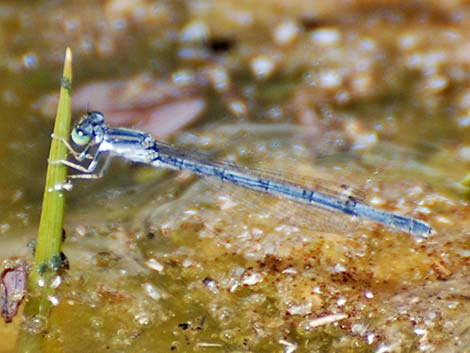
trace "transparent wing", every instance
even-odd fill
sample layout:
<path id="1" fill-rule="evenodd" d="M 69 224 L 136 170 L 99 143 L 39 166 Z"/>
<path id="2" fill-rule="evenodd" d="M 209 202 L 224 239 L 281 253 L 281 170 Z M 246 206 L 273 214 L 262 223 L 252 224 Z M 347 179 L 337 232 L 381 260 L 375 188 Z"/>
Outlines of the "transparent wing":
<path id="1" fill-rule="evenodd" d="M 252 226 L 269 228 L 286 225 L 317 232 L 342 234 L 352 232 L 357 228 L 359 221 L 356 217 L 349 216 L 342 213 L 305 205 L 260 192 L 254 192 L 214 178 L 202 178 L 195 181 L 175 198 L 162 203 L 156 202 L 151 204 L 142 211 L 135 221 L 149 229 L 163 229 L 168 228 L 173 229 L 187 223 L 201 223 L 206 225 L 217 224 L 222 218 L 227 223 L 241 227 Z"/>
<path id="2" fill-rule="evenodd" d="M 304 189 L 310 190 L 314 190 L 346 200 L 352 197 L 359 201 L 364 201 L 366 198 L 366 194 L 361 188 L 321 178 L 310 176 L 296 174 L 283 171 L 275 171 L 257 167 L 242 167 L 239 165 L 229 162 L 219 162 L 219 163 L 236 168 L 246 169 L 247 173 L 254 174 L 264 179 L 279 180 L 287 184 L 293 184 Z"/>
<path id="3" fill-rule="evenodd" d="M 298 175 L 286 172 L 269 170 L 255 167 L 246 167 L 232 162 L 215 160 L 211 158 L 207 154 L 185 150 L 165 143 L 159 143 L 158 148 L 160 154 L 175 157 L 181 160 L 194 162 L 200 165 L 205 165 L 231 171 L 241 172 L 248 176 L 255 178 L 259 178 L 278 181 L 282 183 L 294 185 L 303 189 L 317 191 L 346 200 L 352 197 L 362 202 L 365 198 L 365 194 L 358 188 L 343 184 L 338 184 L 324 179 L 307 176 Z"/>
<path id="4" fill-rule="evenodd" d="M 255 192 L 212 178 L 206 178 L 202 180 L 209 187 L 216 191 L 223 209 L 226 204 L 237 206 L 238 204 L 247 210 L 252 214 L 264 215 L 270 218 L 272 222 L 279 224 L 284 224 L 316 231 L 330 233 L 343 233 L 352 231 L 358 226 L 358 219 L 337 211 L 320 207 L 320 204 L 316 207 L 299 203 L 280 197 L 260 192 Z M 310 180 L 302 185 L 307 187 L 310 183 L 315 182 L 315 186 L 319 186 L 319 179 L 314 181 Z M 323 189 L 333 194 L 337 194 L 337 191 L 330 189 Z M 284 176 L 287 182 L 293 182 L 292 178 Z M 347 197 L 344 189 L 341 193 L 342 197 Z M 298 182 L 303 177 L 296 176 Z M 263 174 L 264 177 L 268 177 L 268 174 Z M 338 188 L 338 191 L 343 189 Z"/>
<path id="5" fill-rule="evenodd" d="M 270 212 L 276 218 L 281 219 L 287 223 L 305 228 L 332 232 L 350 230 L 356 222 L 355 218 L 338 210 L 332 209 L 325 204 L 309 202 L 300 196 L 301 190 L 313 191 L 327 195 L 341 202 L 347 202 L 351 200 L 362 201 L 365 197 L 364 193 L 356 188 L 341 184 L 337 185 L 331 181 L 258 168 L 248 168 L 229 162 L 214 160 L 201 153 L 189 151 L 159 142 L 158 150 L 161 156 L 158 162 L 190 161 L 184 163 L 188 170 L 203 174 L 202 170 L 210 171 L 216 169 L 218 175 L 228 175 L 223 182 L 215 176 L 202 176 L 209 180 L 210 186 L 230 195 L 236 203 L 244 204 L 246 208 L 256 211 Z M 238 187 L 233 188 L 229 185 L 231 181 L 237 183 L 230 178 L 241 178 L 246 187 L 253 187 L 260 190 L 262 182 L 276 182 L 277 188 L 271 192 L 269 188 L 264 192 L 249 190 Z M 281 185 L 285 186 L 286 193 L 279 191 Z M 300 195 L 297 201 L 293 195 Z M 297 190 L 292 194 L 293 187 Z M 221 173 L 222 169 L 228 173 Z"/>

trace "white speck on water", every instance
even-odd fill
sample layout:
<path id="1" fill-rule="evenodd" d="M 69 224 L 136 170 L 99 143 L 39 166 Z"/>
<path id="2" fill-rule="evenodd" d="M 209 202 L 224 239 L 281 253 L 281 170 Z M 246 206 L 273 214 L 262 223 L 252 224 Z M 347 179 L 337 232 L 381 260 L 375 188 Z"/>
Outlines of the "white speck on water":
<path id="1" fill-rule="evenodd" d="M 236 116 L 246 116 L 248 113 L 248 109 L 244 101 L 237 99 L 235 99 L 230 101 L 228 107 L 231 113 Z"/>
<path id="2" fill-rule="evenodd" d="M 216 282 L 214 280 L 210 278 L 206 278 L 203 282 L 205 286 L 213 292 L 216 293 L 218 292 L 218 290 Z"/>
<path id="3" fill-rule="evenodd" d="M 448 225 L 452 223 L 452 221 L 448 218 L 444 216 L 437 216 L 433 219 L 439 223 L 443 224 L 447 224 Z"/>
<path id="4" fill-rule="evenodd" d="M 319 73 L 318 78 L 318 82 L 321 87 L 329 89 L 332 89 L 340 87 L 342 80 L 341 76 L 338 71 L 332 70 L 324 70 L 323 72 Z"/>
<path id="5" fill-rule="evenodd" d="M 337 44 L 341 39 L 341 34 L 337 29 L 331 28 L 322 28 L 311 32 L 310 37 L 311 41 L 315 43 L 316 44 L 324 46 L 333 46 Z"/>
<path id="6" fill-rule="evenodd" d="M 201 42 L 207 40 L 209 37 L 209 29 L 206 23 L 199 21 L 191 21 L 184 26 L 180 34 L 181 41 L 186 42 Z"/>
<path id="7" fill-rule="evenodd" d="M 360 323 L 355 323 L 357 324 L 353 324 L 351 328 L 351 332 L 356 335 L 359 335 L 363 336 L 366 332 L 366 327 L 364 324 Z"/>
<path id="8" fill-rule="evenodd" d="M 253 235 L 255 235 L 259 236 L 264 234 L 264 231 L 262 229 L 258 228 L 253 228 L 251 231 Z"/>
<path id="9" fill-rule="evenodd" d="M 231 285 L 229 290 L 231 293 L 235 292 L 238 287 L 239 287 L 239 283 L 237 282 Z"/>
<path id="10" fill-rule="evenodd" d="M 414 333 L 419 336 L 424 336 L 428 334 L 428 331 L 425 329 L 417 327 L 417 328 L 414 329 Z"/>
<path id="11" fill-rule="evenodd" d="M 148 314 L 144 312 L 143 312 L 135 315 L 135 318 L 139 325 L 145 326 L 149 324 L 150 323 L 150 319 Z"/>
<path id="12" fill-rule="evenodd" d="M 236 206 L 237 204 L 237 202 L 235 202 L 229 197 L 225 195 L 220 195 L 218 198 L 218 202 L 219 200 L 221 210 L 227 210 L 232 208 Z"/>
<path id="13" fill-rule="evenodd" d="M 369 344 L 373 344 L 375 340 L 375 333 L 373 332 L 369 332 L 366 336 L 366 342 Z"/>
<path id="14" fill-rule="evenodd" d="M 68 191 L 72 190 L 73 186 L 72 182 L 70 181 L 63 182 L 65 183 L 55 185 L 55 189 L 59 191 L 63 190 Z"/>
<path id="15" fill-rule="evenodd" d="M 155 300 L 159 300 L 161 297 L 162 296 L 160 292 L 150 283 L 144 283 L 143 285 L 146 292 L 151 298 Z"/>
<path id="16" fill-rule="evenodd" d="M 334 267 L 333 271 L 336 273 L 346 272 L 346 268 L 342 265 L 340 264 L 336 264 Z"/>
<path id="17" fill-rule="evenodd" d="M 60 276 L 56 276 L 51 283 L 51 288 L 58 288 L 60 285 L 62 281 L 61 277 Z"/>
<path id="18" fill-rule="evenodd" d="M 304 303 L 296 305 L 291 305 L 287 310 L 290 315 L 302 315 L 302 316 L 306 315 L 311 314 L 312 310 L 312 304 L 311 302 L 307 302 L 305 303 Z"/>
<path id="19" fill-rule="evenodd" d="M 405 33 L 405 34 L 401 36 L 398 40 L 399 46 L 403 49 L 411 49 L 415 47 L 419 41 L 418 37 L 413 33 Z"/>
<path id="20" fill-rule="evenodd" d="M 220 92 L 224 92 L 228 90 L 231 84 L 230 76 L 229 75 L 228 71 L 224 68 L 220 66 L 215 66 L 217 67 L 209 68 L 207 72 L 209 79 L 216 90 Z"/>
<path id="21" fill-rule="evenodd" d="M 250 62 L 250 66 L 253 73 L 256 78 L 261 80 L 266 79 L 271 76 L 274 71 L 275 67 L 275 63 L 272 57 L 264 55 L 258 55 L 253 58 Z"/>
<path id="22" fill-rule="evenodd" d="M 73 186 L 73 184 L 69 181 L 65 181 L 67 182 L 56 184 L 54 186 L 47 189 L 48 192 L 61 191 L 66 190 L 64 191 L 68 191 L 72 190 Z"/>
<path id="23" fill-rule="evenodd" d="M 193 259 L 187 258 L 185 260 L 184 258 L 182 265 L 186 268 L 196 266 L 197 264 Z"/>
<path id="24" fill-rule="evenodd" d="M 298 272 L 296 268 L 293 267 L 289 267 L 285 269 L 281 272 L 284 274 L 297 274 Z"/>
<path id="25" fill-rule="evenodd" d="M 11 227 L 10 224 L 6 223 L 4 223 L 0 225 L 0 234 L 5 234 L 10 228 Z"/>
<path id="26" fill-rule="evenodd" d="M 437 319 L 438 315 L 435 311 L 431 311 L 426 313 L 426 317 L 427 319 L 432 321 Z"/>
<path id="27" fill-rule="evenodd" d="M 290 342 L 283 339 L 280 339 L 278 342 L 282 345 L 284 346 L 284 353 L 294 353 L 297 349 L 297 344 L 295 343 Z"/>
<path id="28" fill-rule="evenodd" d="M 416 212 L 424 214 L 431 214 L 432 212 L 429 207 L 426 207 L 421 205 L 421 206 L 416 207 L 415 210 Z"/>
<path id="29" fill-rule="evenodd" d="M 197 347 L 204 348 L 218 348 L 223 347 L 223 345 L 219 343 L 204 342 L 200 342 L 196 344 Z"/>
<path id="30" fill-rule="evenodd" d="M 449 83 L 448 79 L 445 77 L 441 75 L 434 75 L 432 76 L 426 80 L 425 84 L 427 89 L 434 92 L 438 92 L 443 90 L 448 87 Z"/>
<path id="31" fill-rule="evenodd" d="M 191 84 L 195 81 L 195 77 L 194 73 L 188 70 L 178 70 L 173 73 L 171 77 L 172 81 L 175 85 L 181 86 L 185 86 Z"/>
<path id="32" fill-rule="evenodd" d="M 336 304 L 339 306 L 344 306 L 342 305 L 346 304 L 347 301 L 345 297 L 341 297 L 337 299 Z"/>
<path id="33" fill-rule="evenodd" d="M 242 281 L 242 284 L 248 286 L 254 285 L 262 281 L 263 279 L 263 277 L 258 273 L 254 272 L 244 277 Z"/>
<path id="34" fill-rule="evenodd" d="M 328 324 L 334 323 L 338 321 L 342 320 L 348 317 L 346 314 L 342 313 L 338 313 L 330 315 L 316 318 L 309 321 L 306 327 L 307 331 L 313 328 L 322 326 Z"/>
<path id="35" fill-rule="evenodd" d="M 59 303 L 59 299 L 55 296 L 53 296 L 49 295 L 48 298 L 49 302 L 54 306 L 57 306 Z"/>
<path id="36" fill-rule="evenodd" d="M 145 263 L 146 266 L 153 270 L 158 272 L 162 272 L 164 268 L 163 264 L 162 264 L 155 259 L 153 258 L 149 258 Z"/>
<path id="37" fill-rule="evenodd" d="M 290 20 L 281 23 L 273 29 L 273 38 L 275 43 L 279 45 L 284 45 L 292 43 L 298 36 L 300 30 L 298 25 L 296 21 Z"/>
<path id="38" fill-rule="evenodd" d="M 23 65 L 28 69 L 34 69 L 38 67 L 38 58 L 36 54 L 32 52 L 28 52 L 23 55 L 22 58 Z"/>
<path id="39" fill-rule="evenodd" d="M 369 200 L 369 202 L 370 204 L 376 206 L 382 206 L 386 203 L 385 202 L 382 198 L 375 196 L 373 197 Z"/>

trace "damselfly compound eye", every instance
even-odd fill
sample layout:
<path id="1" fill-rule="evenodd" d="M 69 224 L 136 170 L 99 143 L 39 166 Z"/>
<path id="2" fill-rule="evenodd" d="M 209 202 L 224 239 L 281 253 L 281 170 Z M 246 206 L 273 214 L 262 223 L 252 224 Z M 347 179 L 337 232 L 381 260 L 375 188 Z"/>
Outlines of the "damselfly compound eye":
<path id="1" fill-rule="evenodd" d="M 93 132 L 92 126 L 89 124 L 83 124 L 85 125 L 80 125 L 75 127 L 72 131 L 71 136 L 71 138 L 74 144 L 81 146 L 88 144 L 92 136 Z"/>

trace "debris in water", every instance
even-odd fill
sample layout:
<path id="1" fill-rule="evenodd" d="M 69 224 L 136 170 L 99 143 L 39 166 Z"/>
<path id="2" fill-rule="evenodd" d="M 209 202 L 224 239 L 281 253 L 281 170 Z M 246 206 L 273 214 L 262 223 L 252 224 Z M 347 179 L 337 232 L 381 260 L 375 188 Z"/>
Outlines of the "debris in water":
<path id="1" fill-rule="evenodd" d="M 4 269 L 1 274 L 1 314 L 6 323 L 10 323 L 16 315 L 19 307 L 24 297 L 26 289 L 26 278 L 27 274 L 25 261 L 19 260 L 14 265 Z"/>

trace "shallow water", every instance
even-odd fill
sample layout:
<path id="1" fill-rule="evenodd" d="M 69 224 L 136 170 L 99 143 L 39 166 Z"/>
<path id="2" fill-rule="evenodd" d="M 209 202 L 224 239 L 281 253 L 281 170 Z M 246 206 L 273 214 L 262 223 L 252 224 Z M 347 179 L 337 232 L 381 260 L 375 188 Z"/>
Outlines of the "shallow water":
<path id="1" fill-rule="evenodd" d="M 132 6 L 117 2 L 60 5 L 45 0 L 34 6 L 15 2 L 0 4 L 1 66 L 0 93 L 0 160 L 3 176 L 0 182 L 0 260 L 19 256 L 31 262 L 31 251 L 26 244 L 36 235 L 54 106 L 50 93 L 58 90 L 63 50 L 69 44 L 74 54 L 75 113 L 77 117 L 89 108 L 104 111 L 110 124 L 132 126 L 158 134 L 158 124 L 165 124 L 164 140 L 241 164 L 321 178 L 358 187 L 375 206 L 429 222 L 436 232 L 429 240 L 418 242 L 406 234 L 394 233 L 371 223 L 341 232 L 302 226 L 282 216 L 293 210 L 278 201 L 178 173 L 115 162 L 101 181 L 78 181 L 67 196 L 66 239 L 63 249 L 72 267 L 61 279 L 45 342 L 50 351 L 83 352 L 221 351 L 240 352 L 464 352 L 468 344 L 468 320 L 462 313 L 468 309 L 469 218 L 466 192 L 458 183 L 469 171 L 468 132 L 470 124 L 469 63 L 464 34 L 470 16 L 458 2 L 403 8 L 397 3 L 362 5 L 309 8 L 294 0 L 278 14 L 282 2 L 264 1 L 253 9 L 249 3 L 225 1 L 203 6 L 199 0 L 178 8 L 172 1 Z M 0 324 L 0 352 L 12 352 L 20 320 L 18 316 L 12 325 Z M 307 217 L 295 209 L 292 217 Z"/>

